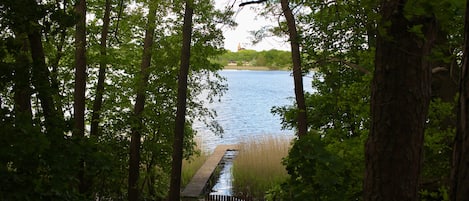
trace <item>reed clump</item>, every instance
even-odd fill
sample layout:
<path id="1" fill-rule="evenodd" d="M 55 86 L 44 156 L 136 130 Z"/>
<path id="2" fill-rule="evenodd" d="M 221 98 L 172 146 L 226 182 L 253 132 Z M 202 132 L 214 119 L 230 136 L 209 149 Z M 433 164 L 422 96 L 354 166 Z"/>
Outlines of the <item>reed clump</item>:
<path id="1" fill-rule="evenodd" d="M 209 156 L 209 154 L 207 151 L 203 151 L 200 147 L 201 142 L 197 142 L 197 147 L 198 153 L 194 154 L 189 160 L 184 159 L 182 163 L 181 182 L 181 187 L 183 188 L 187 185 L 198 170 L 205 162 Z"/>
<path id="2" fill-rule="evenodd" d="M 266 191 L 285 180 L 288 176 L 287 172 L 282 164 L 282 159 L 288 155 L 291 139 L 288 137 L 281 137 L 265 136 L 265 137 L 249 139 L 239 145 L 239 152 L 234 161 L 232 170 L 234 179 L 233 184 L 235 194 L 239 196 L 246 196 L 263 199 Z"/>

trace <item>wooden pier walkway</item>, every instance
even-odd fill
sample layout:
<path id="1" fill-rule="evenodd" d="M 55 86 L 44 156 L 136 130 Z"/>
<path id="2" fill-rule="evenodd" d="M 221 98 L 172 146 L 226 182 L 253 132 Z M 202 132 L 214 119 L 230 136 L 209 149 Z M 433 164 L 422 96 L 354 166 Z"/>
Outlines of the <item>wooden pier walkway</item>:
<path id="1" fill-rule="evenodd" d="M 207 186 L 208 182 L 216 168 L 227 151 L 232 150 L 237 150 L 237 145 L 220 145 L 216 147 L 213 153 L 195 174 L 189 183 L 185 188 L 181 194 L 182 198 L 196 199 L 204 196 Z"/>

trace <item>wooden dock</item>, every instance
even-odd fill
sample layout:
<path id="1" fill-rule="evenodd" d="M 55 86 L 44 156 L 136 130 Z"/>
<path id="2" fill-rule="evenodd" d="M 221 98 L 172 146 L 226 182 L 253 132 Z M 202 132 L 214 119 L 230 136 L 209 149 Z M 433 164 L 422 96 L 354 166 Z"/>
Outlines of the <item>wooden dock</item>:
<path id="1" fill-rule="evenodd" d="M 185 200 L 190 199 L 197 199 L 203 197 L 206 191 L 207 185 L 214 172 L 216 168 L 227 151 L 232 150 L 237 150 L 237 145 L 220 145 L 216 147 L 213 153 L 195 174 L 189 183 L 185 188 L 181 194 L 181 197 L 185 199 Z"/>

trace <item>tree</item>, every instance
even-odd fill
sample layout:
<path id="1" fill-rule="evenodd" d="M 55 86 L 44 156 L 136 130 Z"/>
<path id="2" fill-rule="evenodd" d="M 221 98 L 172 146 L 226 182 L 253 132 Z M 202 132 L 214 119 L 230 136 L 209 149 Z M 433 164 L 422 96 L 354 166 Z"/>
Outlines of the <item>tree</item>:
<path id="1" fill-rule="evenodd" d="M 297 3 L 291 6 L 297 8 L 298 30 L 302 33 L 301 48 L 303 69 L 312 69 L 312 85 L 314 93 L 306 93 L 305 98 L 307 109 L 309 133 L 301 139 L 296 139 L 288 155 L 285 159 L 284 164 L 292 177 L 281 184 L 279 189 L 273 189 L 272 193 L 281 197 L 285 200 L 303 200 L 313 197 L 319 200 L 361 200 L 363 196 L 364 148 L 364 140 L 368 136 L 369 125 L 370 83 L 372 76 L 374 47 L 367 46 L 367 24 L 374 24 L 373 17 L 374 13 L 368 12 L 371 6 L 369 2 L 361 1 L 336 1 L 325 4 L 321 0 Z M 283 127 L 288 128 L 296 128 L 296 105 L 273 107 L 272 112 L 281 116 Z"/>
<path id="2" fill-rule="evenodd" d="M 467 200 L 469 199 L 469 172 L 468 168 L 469 164 L 469 91 L 469 1 L 466 1 L 465 19 L 463 36 L 464 36 L 463 60 L 461 68 L 461 76 L 459 84 L 458 116 L 458 122 L 456 136 L 454 140 L 453 153 L 453 159 L 451 177 L 451 185 L 450 198 L 452 201 Z"/>
<path id="3" fill-rule="evenodd" d="M 15 124 L 19 125 L 24 124 L 25 127 L 33 126 L 32 118 L 31 99 L 31 94 L 32 90 L 30 86 L 30 76 L 31 78 L 30 69 L 30 62 L 28 56 L 29 51 L 27 37 L 25 34 L 19 34 L 17 37 L 18 43 L 22 45 L 18 48 L 15 56 L 16 64 L 14 80 L 15 84 L 14 88 L 15 116 L 16 122 Z"/>
<path id="4" fill-rule="evenodd" d="M 76 25 L 75 40 L 75 76 L 74 99 L 74 124 L 73 135 L 79 139 L 84 138 L 85 134 L 85 102 L 86 80 L 86 0 L 79 0 L 75 6 L 75 11 L 78 17 L 78 21 Z M 85 165 L 83 160 L 80 165 L 79 173 L 78 177 L 79 181 L 79 192 L 84 193 L 87 191 L 88 185 L 85 180 Z"/>
<path id="5" fill-rule="evenodd" d="M 293 70 L 294 86 L 296 102 L 298 110 L 297 111 L 297 119 L 296 117 L 298 131 L 297 135 L 300 137 L 306 135 L 308 130 L 306 108 L 303 86 L 303 78 L 302 80 L 303 73 L 301 65 L 300 42 L 301 38 L 298 33 L 295 18 L 289 4 L 290 2 L 287 0 L 281 0 L 280 2 L 283 14 L 286 20 L 289 39 L 291 47 L 291 54 L 293 65 Z M 266 2 L 266 0 L 260 0 L 258 1 L 250 1 L 242 3 L 238 6 L 243 6 L 251 4 L 256 4 Z"/>
<path id="6" fill-rule="evenodd" d="M 303 84 L 301 63 L 300 46 L 300 36 L 297 31 L 295 20 L 294 16 L 290 8 L 288 0 L 281 0 L 281 5 L 287 24 L 291 49 L 292 58 L 293 64 L 293 68 L 294 86 L 296 102 L 298 108 L 297 115 L 297 127 L 298 131 L 297 135 L 300 137 L 306 135 L 308 129 L 307 120 L 306 107 L 304 95 Z"/>
<path id="7" fill-rule="evenodd" d="M 100 113 L 102 108 L 103 97 L 104 89 L 104 83 L 106 75 L 107 55 L 107 41 L 109 29 L 110 20 L 111 4 L 111 0 L 105 0 L 105 10 L 103 18 L 103 24 L 101 33 L 100 44 L 100 56 L 102 57 L 99 65 L 99 69 L 98 80 L 96 88 L 96 96 L 93 104 L 93 108 L 91 121 L 90 136 L 97 136 L 99 132 Z"/>
<path id="8" fill-rule="evenodd" d="M 1 186 L 10 186 L 1 190 L 2 200 L 24 200 L 38 198 L 47 200 L 66 199 L 66 194 L 70 200 L 77 194 L 73 192 L 77 172 L 75 159 L 66 147 L 70 147 L 69 138 L 63 134 L 68 131 L 64 123 L 64 118 L 54 97 L 56 93 L 51 85 L 51 77 L 47 62 L 52 60 L 48 57 L 47 44 L 43 37 L 50 32 L 46 25 L 56 13 L 55 7 L 47 2 L 25 1 L 2 1 L 0 5 L 1 9 L 0 26 L 5 30 L 1 35 L 1 42 L 17 41 L 6 46 L 2 51 L 2 68 L 7 67 L 9 63 L 18 63 L 13 65 L 16 76 L 24 76 L 16 81 L 15 95 L 21 94 L 21 109 L 14 104 L 7 90 L 2 90 L 2 99 L 7 101 L 2 102 L 2 128 L 5 128 L 5 133 L 1 135 L 2 146 L 10 147 L 2 151 L 2 164 L 11 164 L 10 168 L 2 165 L 1 172 L 3 182 Z M 21 42 L 21 55 L 15 53 L 16 43 Z M 32 116 L 27 115 L 20 114 L 19 110 L 26 111 L 31 110 Z M 13 118 L 22 122 L 9 122 L 8 118 Z M 45 188 L 50 192 L 62 192 L 60 195 L 46 192 Z M 16 113 L 6 112 L 15 107 Z M 29 110 L 25 108 L 28 101 L 30 105 Z M 43 179 L 47 178 L 60 178 L 61 182 L 56 179 Z M 6 82 L 4 86 L 12 87 Z M 3 58 L 5 52 L 8 57 Z M 20 97 L 16 97 L 19 104 Z M 31 89 L 28 93 L 27 88 Z"/>
<path id="9" fill-rule="evenodd" d="M 160 200 L 166 198 L 170 179 L 172 143 L 175 124 L 177 80 L 180 51 L 183 1 L 172 2 L 158 1 L 154 35 L 158 43 L 149 52 L 158 56 L 149 62 L 147 86 L 142 90 L 138 85 L 143 77 L 137 66 L 141 67 L 145 30 L 148 26 L 146 15 L 148 3 L 138 3 L 127 9 L 128 1 L 119 1 L 118 5 L 111 4 L 108 8 L 119 10 L 110 12 L 109 34 L 107 38 L 106 55 L 113 58 L 106 61 L 102 52 L 105 38 L 103 34 L 106 10 L 106 0 L 86 0 L 86 12 L 95 18 L 86 19 L 86 64 L 88 76 L 85 80 L 87 86 L 98 85 L 99 77 L 98 67 L 106 65 L 106 75 L 103 82 L 106 86 L 102 93 L 103 101 L 100 113 L 99 135 L 77 137 L 73 119 L 74 113 L 75 71 L 75 56 L 74 35 L 76 30 L 68 29 L 77 25 L 78 15 L 73 11 L 77 0 L 71 4 L 69 0 L 5 0 L 0 3 L 0 100 L 0 200 L 119 200 L 126 196 L 128 189 L 130 133 L 138 127 L 141 143 L 137 148 L 140 153 L 140 162 L 131 169 L 140 173 L 137 177 L 139 199 Z M 192 119 L 210 119 L 214 114 L 203 105 L 202 101 L 212 100 L 227 87 L 219 82 L 220 77 L 216 72 L 221 66 L 210 62 L 213 57 L 223 53 L 221 32 L 219 22 L 230 22 L 228 15 L 215 9 L 209 0 L 204 0 L 196 7 L 199 11 L 194 20 L 198 29 L 194 31 L 191 70 L 188 81 L 187 116 L 183 146 L 185 159 L 194 153 L 194 132 L 191 128 Z M 135 91 L 144 92 L 145 108 L 137 118 L 133 114 Z M 79 193 L 78 171 L 84 172 L 85 193 Z M 91 87 L 86 93 L 87 97 L 97 97 L 97 87 Z M 85 117 L 92 117 L 91 113 L 99 109 L 84 111 Z M 208 92 L 209 96 L 201 101 L 197 99 Z M 86 129 L 91 123 L 93 121 L 84 121 Z M 86 106 L 91 106 L 92 101 L 86 101 Z"/>
<path id="10" fill-rule="evenodd" d="M 182 35 L 183 38 L 182 43 L 180 66 L 178 77 L 177 103 L 177 107 L 175 123 L 174 136 L 172 159 L 172 163 L 171 180 L 169 192 L 169 201 L 180 200 L 180 191 L 181 173 L 183 154 L 183 146 L 186 116 L 188 79 L 189 69 L 190 65 L 191 51 L 192 25 L 193 7 L 193 0 L 185 0 L 185 6 L 184 21 Z"/>
<path id="11" fill-rule="evenodd" d="M 128 186 L 128 201 L 137 201 L 140 199 L 138 186 L 140 166 L 141 133 L 143 132 L 142 113 L 144 109 L 145 101 L 145 93 L 148 83 L 149 71 L 152 55 L 152 49 L 154 41 L 156 11 L 157 11 L 156 2 L 151 2 L 149 12 L 147 16 L 147 24 L 144 43 L 142 59 L 141 61 L 139 78 L 137 84 L 137 95 L 134 108 L 134 118 L 135 122 L 133 122 L 132 129 L 130 147 L 129 169 Z"/>
<path id="12" fill-rule="evenodd" d="M 59 114 L 51 91 L 51 84 L 48 78 L 50 77 L 50 72 L 46 65 L 44 49 L 42 42 L 42 37 L 40 32 L 39 27 L 30 27 L 32 28 L 28 34 L 31 56 L 33 62 L 32 75 L 32 83 L 38 93 L 38 97 L 41 102 L 41 106 L 44 114 L 45 122 L 45 126 L 48 133 L 55 136 L 62 135 L 62 131 L 59 130 L 62 128 L 61 124 L 63 120 L 63 114 Z M 33 9 L 37 9 L 39 7 L 36 2 L 28 1 Z M 39 19 L 28 19 L 33 23 L 37 23 Z"/>
<path id="13" fill-rule="evenodd" d="M 365 159 L 363 151 L 364 141 L 368 136 L 370 125 L 370 101 L 369 84 L 372 78 L 376 44 L 376 32 L 387 33 L 376 28 L 378 6 L 376 1 L 352 1 L 342 2 L 304 1 L 294 5 L 298 10 L 297 15 L 299 32 L 302 33 L 302 61 L 305 68 L 314 70 L 313 86 L 315 93 L 305 94 L 307 107 L 309 129 L 320 131 L 322 143 L 327 143 L 326 149 L 344 162 L 348 177 L 337 175 L 328 180 L 351 182 L 339 191 L 335 191 L 334 196 L 348 190 L 342 199 L 355 200 L 361 198 L 363 193 L 362 185 Z M 405 15 L 409 20 L 437 17 L 438 25 L 434 29 L 439 31 L 435 40 L 430 37 L 429 42 L 434 41 L 435 46 L 424 61 L 432 63 L 432 100 L 426 122 L 423 165 L 418 188 L 421 200 L 443 199 L 449 185 L 449 165 L 451 148 L 447 144 L 452 142 L 454 130 L 451 125 L 454 120 L 451 115 L 454 98 L 454 78 L 459 76 L 455 72 L 457 56 L 461 42 L 459 38 L 460 31 L 461 4 L 457 1 L 441 1 L 437 2 L 413 1 L 405 4 Z M 291 106 L 273 108 L 274 113 L 283 115 L 283 126 L 289 128 L 295 128 L 295 108 Z M 326 197 L 325 192 L 313 191 L 329 184 L 317 178 L 313 181 L 323 184 L 310 190 L 304 185 L 300 184 L 302 192 L 294 192 L 298 196 L 303 192 L 315 192 L 315 197 Z M 415 26 L 408 29 L 422 37 L 427 37 L 425 26 Z M 295 184 L 282 185 L 281 190 L 290 190 Z M 298 158 L 304 155 L 289 154 L 288 158 Z M 308 160 L 298 160 L 297 166 L 303 165 Z M 435 73 L 438 73 L 438 83 L 435 82 Z M 327 158 L 322 158 L 318 162 L 327 161 Z M 441 78 L 444 73 L 447 77 Z"/>
<path id="14" fill-rule="evenodd" d="M 377 200 L 383 201 L 390 200 L 418 200 L 418 188 L 422 157 L 424 129 L 430 100 L 431 84 L 431 68 L 430 63 L 426 57 L 430 54 L 434 38 L 435 22 L 432 17 L 414 15 L 408 16 L 405 10 L 407 1 L 382 1 L 380 9 L 381 18 L 378 24 L 379 33 L 376 40 L 375 67 L 372 85 L 371 102 L 371 128 L 366 147 L 366 169 L 364 183 L 364 200 L 368 201 Z M 412 28 L 420 30 L 420 32 L 412 31 Z"/>
<path id="15" fill-rule="evenodd" d="M 86 79 L 86 0 L 79 0 L 75 6 L 75 11 L 78 17 L 78 21 L 76 25 L 75 40 L 75 80 L 74 103 L 74 135 L 78 137 L 84 137 L 85 127 L 85 101 Z"/>

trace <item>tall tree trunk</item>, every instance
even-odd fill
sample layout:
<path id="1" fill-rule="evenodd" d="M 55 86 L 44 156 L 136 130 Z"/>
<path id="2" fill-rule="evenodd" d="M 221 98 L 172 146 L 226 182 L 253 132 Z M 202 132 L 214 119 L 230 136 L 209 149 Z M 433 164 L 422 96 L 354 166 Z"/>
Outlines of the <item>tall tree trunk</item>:
<path id="1" fill-rule="evenodd" d="M 300 52 L 300 47 L 299 43 L 300 37 L 297 31 L 294 16 L 289 6 L 289 0 L 281 0 L 281 6 L 288 26 L 289 38 L 291 46 L 291 52 L 293 64 L 293 73 L 295 93 L 296 101 L 298 109 L 297 117 L 298 129 L 298 136 L 301 137 L 307 134 L 307 120 L 306 107 L 304 95 L 303 85 L 302 72 Z"/>
<path id="2" fill-rule="evenodd" d="M 366 144 L 366 170 L 364 184 L 364 201 L 413 201 L 418 200 L 418 188 L 422 157 L 423 146 L 424 128 L 427 115 L 431 92 L 431 64 L 426 58 L 430 53 L 435 30 L 432 19 L 407 19 L 404 15 L 404 9 L 405 1 L 383 1 L 380 12 L 382 17 L 379 26 L 386 33 L 377 35 L 374 78 L 372 84 L 371 106 L 372 118 L 372 124 L 368 140 Z M 423 31 L 427 37 L 423 38 L 409 31 L 409 27 L 423 24 Z"/>
<path id="3" fill-rule="evenodd" d="M 141 66 L 140 78 L 137 84 L 137 95 L 134 110 L 135 125 L 132 125 L 131 132 L 130 154 L 129 163 L 128 191 L 128 201 L 135 201 L 139 200 L 139 194 L 138 181 L 139 177 L 140 157 L 141 136 L 142 122 L 142 118 L 141 116 L 144 108 L 145 100 L 145 93 L 147 85 L 149 73 L 148 71 L 151 61 L 153 41 L 153 38 L 155 30 L 156 6 L 155 3 L 150 3 L 150 9 L 147 17 L 148 19 L 144 42 L 144 46 L 142 59 Z"/>
<path id="4" fill-rule="evenodd" d="M 74 98 L 74 132 L 73 132 L 76 137 L 83 137 L 84 135 L 85 94 L 86 84 L 86 19 L 86 0 L 79 0 L 75 7 L 75 11 L 78 16 L 78 21 L 76 25 L 75 40 L 75 75 Z"/>
<path id="5" fill-rule="evenodd" d="M 65 29 L 61 31 L 59 44 L 57 46 L 57 53 L 51 65 L 52 69 L 51 76 L 51 88 L 53 91 L 56 104 L 56 106 L 58 113 L 63 114 L 63 105 L 62 98 L 60 95 L 59 91 L 60 83 L 58 79 L 59 63 L 63 55 L 63 47 L 65 43 L 66 35 L 66 31 Z"/>
<path id="6" fill-rule="evenodd" d="M 32 76 L 32 83 L 38 93 L 38 97 L 41 103 L 41 106 L 45 120 L 45 125 L 47 133 L 53 135 L 59 135 L 64 134 L 60 131 L 63 120 L 63 114 L 59 114 L 55 106 L 52 93 L 51 92 L 50 73 L 46 65 L 44 51 L 40 32 L 37 30 L 33 30 L 28 34 L 28 38 L 30 45 L 31 57 L 33 61 Z"/>
<path id="7" fill-rule="evenodd" d="M 84 137 L 85 125 L 85 101 L 86 79 L 86 0 L 79 0 L 75 6 L 75 11 L 78 17 L 78 21 L 76 25 L 75 40 L 75 74 L 74 97 L 74 124 L 73 135 L 80 139 Z M 87 191 L 88 187 L 85 176 L 85 168 L 84 159 L 81 159 L 79 171 L 78 175 L 79 183 L 79 192 L 84 193 Z"/>
<path id="8" fill-rule="evenodd" d="M 185 123 L 187 91 L 188 75 L 190 64 L 190 55 L 192 31 L 193 1 L 189 0 L 186 0 L 183 29 L 183 37 L 181 55 L 180 70 L 179 68 L 178 83 L 177 108 L 175 124 L 173 148 L 172 159 L 172 168 L 169 195 L 169 201 L 176 201 L 180 200 L 180 194 L 181 172 L 183 153 L 183 146 Z"/>
<path id="9" fill-rule="evenodd" d="M 63 105 L 62 98 L 60 95 L 60 91 L 59 86 L 60 88 L 60 83 L 58 79 L 59 63 L 64 54 L 63 49 L 63 48 L 65 44 L 67 35 L 67 31 L 66 28 L 63 28 L 60 33 L 60 38 L 58 43 L 56 47 L 57 51 L 56 55 L 51 64 L 52 69 L 51 76 L 51 88 L 52 88 L 54 92 L 54 96 L 57 107 L 57 111 L 61 114 L 65 113 L 64 112 L 63 109 Z M 64 5 L 65 9 L 68 6 Z"/>
<path id="10" fill-rule="evenodd" d="M 452 178 L 450 195 L 451 201 L 456 201 L 469 200 L 469 135 L 468 131 L 469 127 L 469 68 L 469 0 L 466 3 L 465 23 L 464 32 L 464 44 L 463 63 L 461 69 L 460 87 L 459 91 L 460 95 L 459 100 L 458 123 L 456 135 L 454 142 L 453 153 L 453 160 L 451 176 Z"/>
<path id="11" fill-rule="evenodd" d="M 105 11 L 103 19 L 103 24 L 101 33 L 100 46 L 100 51 L 101 57 L 98 77 L 98 81 L 96 89 L 96 95 L 93 106 L 90 135 L 93 136 L 98 136 L 101 109 L 102 107 L 104 88 L 104 83 L 106 71 L 107 59 L 107 41 L 109 29 L 110 18 L 111 4 L 111 0 L 106 0 Z"/>
<path id="12" fill-rule="evenodd" d="M 14 100 L 15 104 L 14 108 L 15 112 L 15 119 L 17 126 L 25 125 L 32 126 L 31 94 L 32 90 L 30 86 L 30 79 L 31 75 L 30 70 L 30 64 L 28 56 L 28 42 L 26 34 L 18 34 L 16 38 L 18 41 L 22 43 L 22 47 L 16 56 L 16 62 L 14 78 Z"/>
<path id="13" fill-rule="evenodd" d="M 54 92 L 54 96 L 57 107 L 57 111 L 61 114 L 63 114 L 64 113 L 63 108 L 63 103 L 62 98 L 60 94 L 60 83 L 58 79 L 59 63 L 64 54 L 63 49 L 66 41 L 67 33 L 67 28 L 65 27 L 60 27 L 62 28 L 59 34 L 59 39 L 58 43 L 56 47 L 57 48 L 57 52 L 55 57 L 50 64 L 52 68 L 51 81 L 51 86 Z M 64 0 L 60 3 L 58 0 L 54 3 L 56 4 L 56 8 L 61 8 L 60 4 L 62 4 L 63 8 L 62 10 L 65 14 L 67 12 L 68 4 L 68 0 Z"/>

